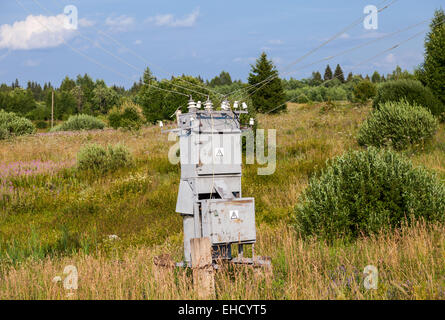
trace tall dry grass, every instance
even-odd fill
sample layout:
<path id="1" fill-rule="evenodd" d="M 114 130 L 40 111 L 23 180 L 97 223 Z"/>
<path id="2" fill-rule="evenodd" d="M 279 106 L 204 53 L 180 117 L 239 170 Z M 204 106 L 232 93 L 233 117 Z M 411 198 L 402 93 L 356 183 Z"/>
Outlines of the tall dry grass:
<path id="1" fill-rule="evenodd" d="M 273 271 L 271 275 L 256 272 L 250 267 L 233 268 L 224 266 L 216 272 L 216 298 L 221 299 L 445 299 L 445 226 L 427 226 L 424 222 L 412 227 L 405 227 L 392 233 L 382 233 L 373 237 L 359 239 L 356 243 L 347 245 L 340 242 L 332 245 L 328 245 L 315 239 L 303 240 L 293 230 L 282 224 L 277 227 L 262 226 L 259 231 L 258 250 L 261 254 L 272 257 Z M 0 299 L 193 299 L 197 297 L 193 289 L 191 271 L 182 269 L 156 269 L 153 263 L 154 256 L 173 248 L 166 247 L 130 247 L 123 251 L 105 254 L 102 250 L 93 255 L 76 254 L 71 257 L 27 261 L 14 268 L 0 267 Z M 61 274 L 66 265 L 75 265 L 79 273 L 78 287 L 71 298 L 61 284 L 52 282 L 53 277 Z M 378 290 L 365 290 L 363 283 L 364 279 L 363 270 L 368 264 L 378 267 Z M 180 247 L 172 249 L 177 254 Z"/>
<path id="2" fill-rule="evenodd" d="M 65 265 L 75 265 L 79 273 L 79 288 L 71 298 L 86 299 L 194 299 L 191 271 L 154 269 L 153 258 L 158 255 L 168 253 L 178 262 L 182 257 L 181 219 L 174 211 L 179 179 L 179 168 L 170 164 L 167 159 L 168 149 L 173 143 L 155 127 L 146 127 L 138 134 L 112 130 L 64 134 L 36 135 L 0 142 L 0 164 L 35 160 L 73 163 L 77 152 L 83 145 L 93 142 L 104 145 L 122 143 L 132 151 L 137 163 L 135 168 L 97 177 L 86 177 L 73 172 L 21 181 L 17 198 L 0 205 L 0 299 L 66 299 L 68 293 L 61 284 L 51 282 L 56 275 L 62 276 Z M 439 225 L 427 226 L 423 224 L 345 244 L 339 241 L 331 245 L 317 240 L 302 239 L 287 225 L 288 219 L 310 177 L 324 167 L 327 160 L 350 149 L 358 148 L 356 141 L 357 130 L 369 111 L 369 107 L 357 108 L 342 103 L 327 111 L 321 106 L 290 104 L 286 114 L 259 116 L 260 127 L 277 130 L 277 170 L 272 176 L 257 176 L 258 165 L 244 165 L 243 170 L 243 196 L 255 196 L 258 233 L 257 254 L 272 257 L 273 273 L 267 277 L 259 276 L 249 268 L 223 268 L 216 273 L 217 299 L 445 299 L 445 228 Z M 435 170 L 445 179 L 445 129 L 443 124 L 428 150 L 408 154 L 415 163 Z M 363 285 L 363 268 L 371 263 L 379 269 L 379 290 L 367 291 Z M 106 241 L 109 234 L 117 234 L 122 240 L 115 242 Z"/>

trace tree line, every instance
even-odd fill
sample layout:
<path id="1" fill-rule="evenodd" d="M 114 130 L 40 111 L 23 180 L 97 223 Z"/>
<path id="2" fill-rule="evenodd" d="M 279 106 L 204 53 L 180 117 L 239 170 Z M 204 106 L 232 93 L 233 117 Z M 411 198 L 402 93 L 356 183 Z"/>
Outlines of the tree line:
<path id="1" fill-rule="evenodd" d="M 49 82 L 42 85 L 30 80 L 24 88 L 17 79 L 10 85 L 0 84 L 0 109 L 18 114 L 33 120 L 49 120 L 51 116 L 52 95 L 54 91 L 54 118 L 60 120 L 65 120 L 72 114 L 86 114 L 96 116 L 107 115 L 113 107 L 118 107 L 126 101 L 140 105 L 147 120 L 151 122 L 170 118 L 179 106 L 184 112 L 190 95 L 196 100 L 204 101 L 208 98 L 217 103 L 236 90 L 240 94 L 230 97 L 236 100 L 247 99 L 257 112 L 280 112 L 286 109 L 285 101 L 292 96 L 299 96 L 303 93 L 307 100 L 322 101 L 329 99 L 344 99 L 349 97 L 360 82 L 376 84 L 390 80 L 409 79 L 419 80 L 425 86 L 429 87 L 440 100 L 445 104 L 445 24 L 445 12 L 441 9 L 436 11 L 425 40 L 425 62 L 411 73 L 398 67 L 386 76 L 376 71 L 370 76 L 350 73 L 346 76 L 338 63 L 333 72 L 330 65 L 326 66 L 323 75 L 318 71 L 313 71 L 311 77 L 299 80 L 293 78 L 280 80 L 277 68 L 263 51 L 251 68 L 247 83 L 237 80 L 233 81 L 229 73 L 225 70 L 210 80 L 204 80 L 199 76 L 195 77 L 186 75 L 158 80 L 147 67 L 141 78 L 128 89 L 114 85 L 109 86 L 101 79 L 93 80 L 88 74 L 78 75 L 74 80 L 66 76 L 57 89 Z"/>

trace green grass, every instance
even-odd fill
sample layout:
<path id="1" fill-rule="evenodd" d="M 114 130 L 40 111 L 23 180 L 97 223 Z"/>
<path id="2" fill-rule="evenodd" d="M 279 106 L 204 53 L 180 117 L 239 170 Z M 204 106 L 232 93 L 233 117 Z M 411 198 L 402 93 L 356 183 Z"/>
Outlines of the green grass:
<path id="1" fill-rule="evenodd" d="M 108 130 L 66 135 L 31 136 L 0 142 L 0 162 L 41 160 L 71 161 L 83 145 L 93 142 L 103 145 L 121 143 L 129 147 L 135 159 L 135 165 L 101 175 L 94 175 L 71 168 L 52 174 L 12 179 L 17 192 L 0 199 L 0 298 L 63 298 L 63 291 L 50 281 L 67 264 L 76 264 L 84 280 L 77 297 L 89 299 L 193 298 L 190 278 L 181 272 L 161 283 L 154 281 L 152 257 L 165 252 L 180 260 L 182 252 L 182 219 L 175 209 L 180 176 L 179 166 L 170 164 L 167 157 L 169 147 L 174 144 L 154 126 L 144 128 L 136 135 L 130 132 Z M 317 298 L 387 299 L 392 298 L 445 298 L 439 289 L 444 284 L 445 272 L 443 263 L 445 243 L 441 226 L 406 229 L 404 235 L 381 235 L 375 238 L 358 239 L 355 244 L 336 243 L 328 245 L 322 241 L 302 239 L 286 227 L 291 213 L 310 177 L 326 166 L 326 161 L 351 149 L 359 149 L 356 140 L 357 130 L 371 108 L 338 103 L 332 110 L 320 114 L 322 105 L 290 105 L 287 113 L 279 115 L 257 116 L 261 127 L 277 129 L 277 171 L 271 176 L 257 176 L 258 164 L 243 166 L 243 197 L 255 197 L 258 233 L 257 254 L 271 256 L 274 268 L 272 279 L 255 280 L 249 270 L 217 275 L 217 297 L 230 299 Z M 436 171 L 445 180 L 445 129 L 442 123 L 429 149 L 419 150 L 408 155 L 416 165 L 423 165 Z M 371 293 L 361 287 L 359 274 L 367 264 L 376 264 L 381 272 L 382 281 L 378 292 Z M 340 273 L 341 265 L 355 278 L 349 281 Z M 107 236 L 117 234 L 121 240 L 111 244 Z M 340 280 L 332 284 L 332 273 Z M 413 283 L 412 288 L 404 286 L 408 280 Z M 15 282 L 17 290 L 10 289 Z M 95 276 L 97 268 L 102 271 Z"/>

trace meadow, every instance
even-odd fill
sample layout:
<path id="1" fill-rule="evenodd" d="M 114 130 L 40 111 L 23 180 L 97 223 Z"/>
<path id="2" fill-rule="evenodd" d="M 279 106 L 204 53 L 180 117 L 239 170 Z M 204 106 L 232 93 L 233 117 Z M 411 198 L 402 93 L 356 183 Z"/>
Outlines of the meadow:
<path id="1" fill-rule="evenodd" d="M 182 221 L 175 209 L 179 178 L 179 166 L 170 164 L 167 155 L 172 142 L 153 125 L 136 132 L 109 129 L 84 132 L 44 132 L 0 142 L 0 288 L 0 299 L 67 299 L 67 293 L 61 284 L 52 282 L 53 277 L 61 274 L 66 265 L 76 265 L 79 275 L 79 287 L 70 298 L 84 299 L 195 299 L 190 271 L 179 269 L 154 269 L 153 258 L 161 254 L 169 254 L 179 262 L 182 254 Z M 330 243 L 314 238 L 303 238 L 290 227 L 290 217 L 309 178 L 326 167 L 326 161 L 351 149 L 359 149 L 356 138 L 359 127 L 370 111 L 371 107 L 338 102 L 334 104 L 289 104 L 287 113 L 275 115 L 257 115 L 260 128 L 277 130 L 277 169 L 272 176 L 258 176 L 257 165 L 243 165 L 243 196 L 256 198 L 257 237 L 256 254 L 272 257 L 273 274 L 261 274 L 249 268 L 224 266 L 216 275 L 216 299 L 445 299 L 445 226 L 420 221 L 416 224 L 391 232 L 383 231 L 374 236 L 362 237 L 351 243 L 340 240 Z M 134 166 L 103 175 L 75 170 L 76 154 L 82 146 L 92 142 L 103 145 L 121 143 L 130 149 L 135 159 Z M 405 152 L 415 165 L 427 167 L 437 172 L 441 180 L 445 181 L 445 127 L 442 123 L 433 141 L 422 149 Z M 379 285 L 377 290 L 366 290 L 363 285 L 365 265 L 375 265 L 379 271 Z"/>

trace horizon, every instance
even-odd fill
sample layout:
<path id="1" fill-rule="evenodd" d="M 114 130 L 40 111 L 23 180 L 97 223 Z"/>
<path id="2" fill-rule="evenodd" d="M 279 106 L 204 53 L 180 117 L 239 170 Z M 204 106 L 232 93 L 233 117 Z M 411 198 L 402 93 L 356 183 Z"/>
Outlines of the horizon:
<path id="1" fill-rule="evenodd" d="M 0 14 L 0 83 L 10 84 L 17 79 L 22 87 L 30 80 L 42 84 L 49 82 L 57 88 L 66 76 L 73 79 L 78 75 L 88 74 L 92 79 L 103 79 L 109 86 L 114 85 L 128 89 L 141 78 L 144 70 L 148 65 L 156 78 L 161 79 L 184 74 L 210 80 L 224 70 L 235 80 L 246 82 L 251 66 L 264 50 L 279 71 L 306 54 L 364 15 L 363 8 L 371 3 L 367 1 L 338 1 L 334 4 L 326 0 L 321 0 L 316 3 L 285 1 L 278 6 L 268 3 L 236 3 L 237 10 L 231 11 L 234 0 L 229 4 L 203 3 L 199 1 L 159 3 L 155 1 L 141 3 L 130 1 L 131 5 L 117 0 L 89 2 L 84 0 L 68 1 L 15 0 L 1 5 L 3 9 Z M 378 30 L 366 30 L 362 24 L 358 24 L 292 67 L 292 70 L 376 39 L 374 43 L 329 61 L 321 62 L 289 74 L 280 74 L 281 78 L 307 79 L 315 71 L 323 72 L 328 63 L 333 69 L 339 63 L 346 76 L 351 70 L 354 74 L 371 75 L 375 70 L 384 75 L 392 72 L 398 66 L 411 72 L 423 61 L 423 41 L 435 9 L 440 8 L 440 1 L 436 0 L 420 3 L 410 0 L 392 2 L 387 0 L 374 3 L 378 8 L 390 4 L 388 8 L 378 14 Z M 68 5 L 75 5 L 78 11 L 78 30 L 58 30 L 57 17 L 63 14 L 63 8 Z M 360 61 L 406 40 L 414 34 L 420 34 L 415 39 L 367 64 L 350 70 Z M 428 22 L 395 35 L 389 34 L 424 21 Z M 311 32 L 294 32 L 294 30 L 305 30 L 309 25 Z M 50 27 L 45 28 L 36 19 Z"/>

